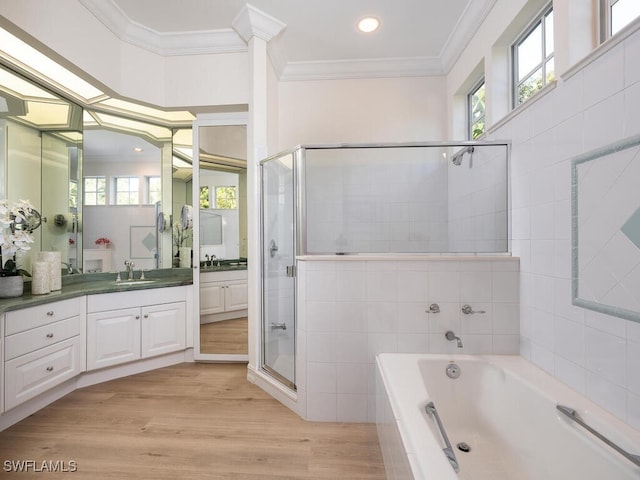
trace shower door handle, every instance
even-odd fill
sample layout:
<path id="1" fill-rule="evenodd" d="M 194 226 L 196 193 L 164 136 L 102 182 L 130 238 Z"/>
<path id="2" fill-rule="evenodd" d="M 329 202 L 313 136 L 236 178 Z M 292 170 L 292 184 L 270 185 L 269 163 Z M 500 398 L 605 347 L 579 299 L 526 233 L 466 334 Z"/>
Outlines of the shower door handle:
<path id="1" fill-rule="evenodd" d="M 278 247 L 275 241 L 273 239 L 270 241 L 269 248 L 270 257 L 273 258 L 275 257 L 277 250 L 278 252 Z"/>

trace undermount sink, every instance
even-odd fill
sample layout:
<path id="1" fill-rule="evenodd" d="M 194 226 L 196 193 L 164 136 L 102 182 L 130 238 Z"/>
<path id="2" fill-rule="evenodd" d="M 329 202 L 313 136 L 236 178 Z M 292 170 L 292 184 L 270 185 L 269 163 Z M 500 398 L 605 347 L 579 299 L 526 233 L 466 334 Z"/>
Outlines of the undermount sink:
<path id="1" fill-rule="evenodd" d="M 157 281 L 155 280 L 124 280 L 120 281 L 116 281 L 112 282 L 116 285 L 123 286 L 141 285 L 144 284 L 154 283 Z"/>

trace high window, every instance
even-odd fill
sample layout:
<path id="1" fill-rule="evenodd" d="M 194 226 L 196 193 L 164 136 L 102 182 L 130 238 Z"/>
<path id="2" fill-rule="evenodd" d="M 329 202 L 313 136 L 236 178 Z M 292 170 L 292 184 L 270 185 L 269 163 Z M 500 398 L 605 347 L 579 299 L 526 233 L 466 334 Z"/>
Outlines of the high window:
<path id="1" fill-rule="evenodd" d="M 467 97 L 468 125 L 468 138 L 474 140 L 485 134 L 485 81 L 483 77 L 479 82 L 476 83 Z"/>
<path id="2" fill-rule="evenodd" d="M 602 41 L 616 34 L 633 21 L 640 17 L 640 1 L 636 0 L 601 0 L 601 19 Z"/>
<path id="3" fill-rule="evenodd" d="M 201 186 L 200 189 L 200 208 L 203 209 L 208 209 L 210 205 L 209 198 L 209 187 L 207 186 Z"/>
<path id="4" fill-rule="evenodd" d="M 237 203 L 236 186 L 221 186 L 215 188 L 216 209 L 237 209 Z"/>
<path id="5" fill-rule="evenodd" d="M 513 72 L 513 106 L 516 107 L 529 99 L 548 84 L 555 80 L 554 57 L 553 11 L 550 5 L 523 33 L 512 46 Z"/>
<path id="6" fill-rule="evenodd" d="M 105 177 L 84 177 L 84 187 L 83 191 L 84 195 L 84 205 L 96 206 L 99 205 L 106 205 L 106 182 Z"/>
<path id="7" fill-rule="evenodd" d="M 116 177 L 116 205 L 135 205 L 140 203 L 139 186 L 139 177 Z"/>

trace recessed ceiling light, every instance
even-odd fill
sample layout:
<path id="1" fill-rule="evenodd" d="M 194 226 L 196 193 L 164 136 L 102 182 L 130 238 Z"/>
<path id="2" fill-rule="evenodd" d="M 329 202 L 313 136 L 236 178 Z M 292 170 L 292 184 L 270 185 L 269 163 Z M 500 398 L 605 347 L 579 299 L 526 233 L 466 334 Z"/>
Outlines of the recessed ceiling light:
<path id="1" fill-rule="evenodd" d="M 378 29 L 380 25 L 380 20 L 375 17 L 364 17 L 358 22 L 357 27 L 361 32 L 366 33 L 370 33 Z"/>
<path id="2" fill-rule="evenodd" d="M 134 147 L 133 150 L 138 153 L 142 152 L 143 150 L 143 148 L 139 147 Z"/>

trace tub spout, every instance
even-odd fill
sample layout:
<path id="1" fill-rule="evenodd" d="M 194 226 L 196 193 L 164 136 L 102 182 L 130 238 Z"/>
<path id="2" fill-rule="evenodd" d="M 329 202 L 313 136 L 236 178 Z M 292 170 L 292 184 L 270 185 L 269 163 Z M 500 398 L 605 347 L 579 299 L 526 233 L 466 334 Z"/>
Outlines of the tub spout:
<path id="1" fill-rule="evenodd" d="M 450 341 L 456 340 L 458 349 L 459 348 L 463 348 L 463 344 L 460 337 L 456 336 L 454 332 L 449 330 L 445 334 L 446 339 Z"/>

